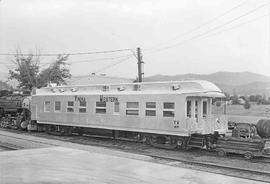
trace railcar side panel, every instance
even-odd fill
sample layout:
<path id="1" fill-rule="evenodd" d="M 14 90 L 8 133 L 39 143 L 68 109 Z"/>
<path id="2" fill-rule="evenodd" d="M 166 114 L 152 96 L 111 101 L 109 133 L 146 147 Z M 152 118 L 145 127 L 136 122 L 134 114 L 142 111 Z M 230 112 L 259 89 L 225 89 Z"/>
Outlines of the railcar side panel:
<path id="1" fill-rule="evenodd" d="M 34 106 L 36 103 L 36 113 L 32 113 L 34 118 L 40 123 L 63 125 L 110 129 L 144 132 L 181 135 L 188 135 L 188 133 L 185 121 L 185 103 L 186 99 L 184 95 L 175 94 L 165 95 L 167 94 L 155 95 L 138 94 L 130 95 L 107 95 L 76 95 L 34 96 L 32 101 Z M 108 100 L 106 103 L 106 113 L 96 113 L 96 103 L 101 101 L 102 97 Z M 150 108 L 150 110 L 155 111 L 155 116 L 146 116 L 146 102 L 155 102 L 155 108 Z M 86 101 L 86 112 L 80 112 L 80 102 L 78 99 Z M 74 101 L 74 112 L 67 112 L 68 105 L 68 101 Z M 138 102 L 138 108 L 127 108 L 127 102 Z M 170 103 L 169 105 L 175 104 L 173 109 L 164 109 L 164 103 Z M 138 115 L 126 115 L 129 109 L 136 111 L 138 111 Z M 60 102 L 61 110 L 57 112 L 55 109 L 55 102 Z M 119 112 L 115 112 L 115 104 L 116 98 L 119 103 Z M 168 111 L 166 116 L 171 116 L 170 113 L 174 113 L 174 117 L 164 117 L 164 111 Z M 49 109 L 45 109 L 45 102 L 50 102 Z M 112 98 L 106 98 L 108 97 L 114 97 Z"/>

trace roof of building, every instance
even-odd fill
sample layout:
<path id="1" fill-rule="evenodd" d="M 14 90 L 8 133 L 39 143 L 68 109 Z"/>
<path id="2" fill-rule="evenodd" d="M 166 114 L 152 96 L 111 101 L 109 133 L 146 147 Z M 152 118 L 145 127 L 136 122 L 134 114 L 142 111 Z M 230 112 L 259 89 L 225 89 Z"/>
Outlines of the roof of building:
<path id="1" fill-rule="evenodd" d="M 108 76 L 104 75 L 97 75 L 91 74 L 93 75 L 76 76 L 72 76 L 71 79 L 67 80 L 67 85 L 89 85 L 93 84 L 114 83 L 129 83 L 133 82 L 133 79 L 124 78 Z"/>

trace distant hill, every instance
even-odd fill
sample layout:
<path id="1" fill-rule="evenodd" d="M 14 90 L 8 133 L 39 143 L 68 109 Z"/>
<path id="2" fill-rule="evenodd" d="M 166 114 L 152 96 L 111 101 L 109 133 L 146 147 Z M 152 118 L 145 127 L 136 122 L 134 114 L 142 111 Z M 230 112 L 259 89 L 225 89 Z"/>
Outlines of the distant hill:
<path id="1" fill-rule="evenodd" d="M 134 80 L 126 78 L 115 77 L 102 75 L 86 75 L 84 76 L 72 76 L 70 80 L 69 78 L 66 82 L 67 82 L 67 85 L 81 85 L 98 84 L 117 83 L 132 83 Z"/>
<path id="2" fill-rule="evenodd" d="M 244 95 L 257 94 L 264 94 L 270 96 L 270 77 L 254 73 L 248 72 L 215 72 L 217 73 L 207 74 L 187 74 L 170 76 L 164 75 L 156 75 L 144 78 L 144 81 L 170 81 L 177 80 L 196 79 L 200 79 L 209 81 L 214 83 L 222 89 L 222 90 L 231 94 L 235 93 Z"/>

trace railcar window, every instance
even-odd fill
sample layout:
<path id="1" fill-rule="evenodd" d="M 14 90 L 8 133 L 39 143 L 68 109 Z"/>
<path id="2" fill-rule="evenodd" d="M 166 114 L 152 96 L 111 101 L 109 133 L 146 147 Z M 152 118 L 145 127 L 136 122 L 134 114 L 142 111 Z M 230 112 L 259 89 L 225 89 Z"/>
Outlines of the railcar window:
<path id="1" fill-rule="evenodd" d="M 74 102 L 72 101 L 68 101 L 67 108 L 67 112 L 74 112 Z"/>
<path id="2" fill-rule="evenodd" d="M 156 102 L 146 102 L 146 108 L 145 115 L 148 116 L 156 116 Z"/>
<path id="3" fill-rule="evenodd" d="M 98 101 L 100 102 L 96 102 L 96 113 L 105 114 L 106 112 L 106 102 L 102 102 Z"/>
<path id="4" fill-rule="evenodd" d="M 50 112 L 50 101 L 45 101 L 44 104 L 44 112 Z"/>
<path id="5" fill-rule="evenodd" d="M 86 113 L 86 108 L 79 108 L 79 112 L 82 113 Z"/>
<path id="6" fill-rule="evenodd" d="M 207 117 L 207 101 L 203 101 L 203 117 Z"/>
<path id="7" fill-rule="evenodd" d="M 156 116 L 156 110 L 146 110 L 145 112 L 146 116 Z"/>
<path id="8" fill-rule="evenodd" d="M 195 100 L 195 118 L 197 122 L 198 120 L 198 102 L 199 101 Z"/>
<path id="9" fill-rule="evenodd" d="M 190 118 L 191 118 L 191 100 L 188 100 L 187 103 L 187 108 L 186 106 L 187 112 L 186 116 Z"/>
<path id="10" fill-rule="evenodd" d="M 80 107 L 86 107 L 86 101 L 80 101 Z"/>
<path id="11" fill-rule="evenodd" d="M 87 104 L 85 100 L 81 100 L 83 101 L 79 101 L 79 112 L 82 113 L 86 113 L 86 106 Z"/>
<path id="12" fill-rule="evenodd" d="M 146 108 L 156 108 L 156 102 L 146 102 Z"/>
<path id="13" fill-rule="evenodd" d="M 126 105 L 126 109 L 127 107 L 126 111 L 126 115 L 139 115 L 139 102 L 127 102 Z"/>
<path id="14" fill-rule="evenodd" d="M 126 110 L 126 115 L 139 115 L 139 111 L 137 110 Z"/>
<path id="15" fill-rule="evenodd" d="M 169 102 L 165 102 L 163 107 L 165 108 L 163 109 L 174 109 L 174 103 Z"/>
<path id="16" fill-rule="evenodd" d="M 102 86 L 102 91 L 109 91 L 109 86 Z"/>
<path id="17" fill-rule="evenodd" d="M 175 112 L 174 114 L 175 104 L 172 102 L 165 102 L 163 105 L 163 117 L 174 117 L 174 116 Z"/>
<path id="18" fill-rule="evenodd" d="M 120 105 L 118 101 L 114 102 L 114 111 L 115 113 L 119 113 L 120 111 L 120 106 L 118 105 Z"/>
<path id="19" fill-rule="evenodd" d="M 127 108 L 139 108 L 139 102 L 127 102 L 126 105 Z"/>
<path id="20" fill-rule="evenodd" d="M 55 110 L 54 108 L 55 112 L 57 112 L 61 111 L 61 102 L 59 101 L 55 101 Z"/>

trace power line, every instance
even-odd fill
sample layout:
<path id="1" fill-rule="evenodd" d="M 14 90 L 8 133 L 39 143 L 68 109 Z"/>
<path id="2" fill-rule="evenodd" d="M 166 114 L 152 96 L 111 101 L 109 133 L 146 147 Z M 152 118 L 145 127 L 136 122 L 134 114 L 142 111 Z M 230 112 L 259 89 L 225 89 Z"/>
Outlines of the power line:
<path id="1" fill-rule="evenodd" d="M 264 14 L 264 15 L 257 17 L 248 21 L 244 22 L 240 24 L 238 24 L 227 29 L 224 29 L 214 33 L 215 34 L 211 34 L 201 38 L 199 39 L 204 39 L 209 37 L 214 36 L 221 33 L 232 30 L 233 29 L 234 29 L 247 24 L 255 21 L 264 17 L 266 17 L 270 15 L 268 14 Z"/>
<path id="2" fill-rule="evenodd" d="M 101 51 L 85 52 L 69 53 L 65 53 L 63 54 L 73 56 L 78 55 L 86 55 L 99 54 L 103 54 L 112 53 L 119 52 L 132 51 L 132 49 L 120 49 L 116 50 L 109 50 Z M 24 53 L 18 55 L 23 56 L 30 56 L 28 55 L 35 56 L 57 56 L 60 54 L 50 54 L 52 53 L 46 54 L 22 54 Z M 0 53 L 0 56 L 13 56 L 18 54 L 4 53 Z"/>
<path id="3" fill-rule="evenodd" d="M 121 58 L 129 57 L 130 56 L 134 56 L 130 54 L 128 55 L 124 55 L 116 57 L 104 58 L 99 58 L 90 60 L 86 60 L 74 61 L 69 61 L 71 62 L 67 61 L 67 63 L 84 63 L 85 62 L 90 63 L 100 61 L 108 61 L 115 60 Z"/>
<path id="4" fill-rule="evenodd" d="M 119 61 L 115 63 L 113 63 L 102 68 L 92 73 L 98 73 L 102 71 L 106 70 L 115 66 L 124 62 L 125 61 L 126 61 L 132 57 L 130 56 L 126 58 Z"/>
<path id="5" fill-rule="evenodd" d="M 101 61 L 107 61 L 112 62 L 110 61 L 122 58 L 125 58 L 131 56 L 133 56 L 133 54 L 127 54 L 129 55 L 124 55 L 116 57 L 99 58 L 93 59 L 82 60 L 76 61 L 78 60 L 72 61 L 67 60 L 67 62 L 65 63 L 71 64 L 76 63 L 74 64 L 79 63 L 85 63 L 85 62 L 89 63 Z M 48 64 L 52 64 L 55 62 L 47 62 L 43 63 L 44 62 L 40 63 L 43 67 L 44 66 Z M 15 63 L 0 62 L 0 64 L 13 64 Z"/>
<path id="6" fill-rule="evenodd" d="M 227 29 L 224 29 L 214 33 L 215 34 L 211 34 L 204 37 L 202 37 L 198 40 L 200 40 L 210 37 L 217 35 L 221 33 L 229 31 L 237 28 L 250 23 L 262 18 L 269 16 L 269 14 L 264 14 L 264 15 L 257 17 L 248 21 L 244 22 L 240 24 L 238 24 Z"/>
<path id="7" fill-rule="evenodd" d="M 93 59 L 81 60 L 69 61 L 68 59 L 66 63 L 69 64 L 85 63 L 89 63 L 101 61 L 107 61 L 112 62 L 110 61 L 114 60 L 127 57 L 130 56 L 132 56 L 132 54 L 127 54 L 129 55 L 124 55 L 116 57 L 100 58 Z M 45 65 L 47 64 L 51 64 L 54 62 L 48 62 L 44 63 L 41 64 Z"/>
<path id="8" fill-rule="evenodd" d="M 195 40 L 195 39 L 208 34 L 213 31 L 225 26 L 242 18 L 248 15 L 253 13 L 258 10 L 270 4 L 270 2 L 268 2 L 253 9 L 233 19 L 226 22 L 225 23 L 210 29 L 207 31 L 200 34 L 194 36 L 189 39 L 182 41 L 172 45 L 157 49 L 151 52 L 148 53 L 150 54 L 154 54 L 152 53 L 158 52 L 172 48 L 185 44 L 185 43 L 190 41 Z"/>
<path id="9" fill-rule="evenodd" d="M 185 37 L 183 36 L 189 35 L 194 32 L 201 29 L 201 28 L 206 26 L 212 23 L 228 14 L 233 11 L 241 7 L 247 3 L 249 1 L 245 1 L 241 3 L 236 6 L 235 6 L 221 14 L 209 20 L 202 24 L 181 34 L 176 36 L 175 37 L 168 40 L 158 45 L 163 45 L 176 39 L 180 37 Z M 158 47 L 160 46 L 156 46 L 149 49 L 145 49 L 148 50 L 153 50 L 153 48 Z"/>

